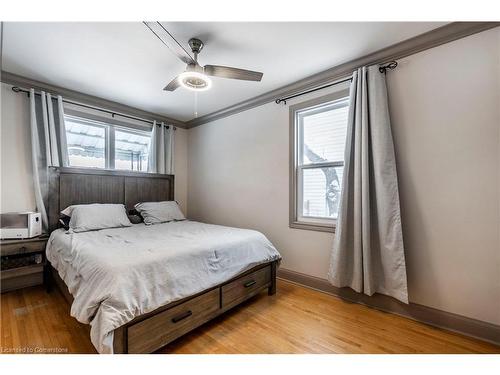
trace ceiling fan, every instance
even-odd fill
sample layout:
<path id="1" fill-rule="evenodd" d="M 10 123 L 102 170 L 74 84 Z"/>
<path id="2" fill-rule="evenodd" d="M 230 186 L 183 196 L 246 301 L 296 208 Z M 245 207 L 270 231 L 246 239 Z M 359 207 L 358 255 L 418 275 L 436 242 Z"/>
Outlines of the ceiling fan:
<path id="1" fill-rule="evenodd" d="M 215 65 L 210 65 L 200 66 L 198 62 L 198 56 L 204 45 L 202 41 L 196 38 L 191 38 L 188 42 L 194 56 L 193 58 L 168 31 L 163 26 L 160 22 L 151 22 L 145 21 L 144 24 L 183 62 L 187 64 L 185 71 L 180 74 L 164 87 L 164 91 L 174 91 L 180 86 L 195 91 L 203 91 L 208 90 L 211 86 L 211 81 L 209 76 L 250 81 L 261 81 L 263 73 L 259 72 L 230 67 Z"/>

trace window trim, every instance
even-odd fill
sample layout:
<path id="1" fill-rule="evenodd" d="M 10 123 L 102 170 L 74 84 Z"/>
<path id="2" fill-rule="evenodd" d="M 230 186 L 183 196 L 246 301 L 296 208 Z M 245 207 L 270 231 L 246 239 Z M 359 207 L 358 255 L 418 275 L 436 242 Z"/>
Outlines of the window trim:
<path id="1" fill-rule="evenodd" d="M 146 132 L 151 131 L 153 125 L 147 124 L 139 124 L 120 120 L 110 116 L 110 117 L 100 115 L 70 108 L 64 108 L 64 115 L 66 115 L 78 118 L 85 119 L 102 123 L 109 125 Z"/>
<path id="2" fill-rule="evenodd" d="M 345 98 L 349 96 L 349 89 L 344 89 L 339 91 L 290 106 L 289 111 L 289 205 L 289 228 L 329 232 L 335 232 L 336 220 L 322 219 L 319 220 L 309 217 L 305 220 L 299 217 L 298 200 L 300 192 L 298 186 L 299 168 L 297 146 L 299 138 L 297 122 L 298 116 L 297 112 L 311 107 L 320 106 Z M 300 169 L 317 168 L 318 164 L 309 166 L 304 164 Z M 335 166 L 336 162 L 328 162 L 324 165 L 330 165 Z"/>

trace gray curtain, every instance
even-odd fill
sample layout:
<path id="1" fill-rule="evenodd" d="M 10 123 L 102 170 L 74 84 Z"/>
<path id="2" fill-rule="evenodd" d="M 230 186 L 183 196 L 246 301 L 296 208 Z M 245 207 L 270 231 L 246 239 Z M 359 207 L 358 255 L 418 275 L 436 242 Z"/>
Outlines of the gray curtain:
<path id="1" fill-rule="evenodd" d="M 354 72 L 350 90 L 350 104 L 345 154 L 344 174 L 340 206 L 328 277 L 329 281 L 336 287 L 350 287 L 358 292 L 370 295 L 379 293 L 391 296 L 408 304 L 407 282 L 395 157 L 388 106 L 385 74 L 379 73 L 378 66 L 362 67 Z"/>
<path id="2" fill-rule="evenodd" d="M 35 95 L 34 89 L 30 89 L 30 121 L 33 175 L 35 198 L 37 209 L 41 214 L 43 231 L 47 232 L 48 228 L 48 221 L 46 209 L 48 202 L 48 166 L 68 166 L 68 158 L 66 136 L 66 132 L 64 122 L 64 117 L 63 100 L 61 96 L 57 96 L 57 100 L 53 100 L 52 96 L 42 91 L 39 95 Z"/>
<path id="3" fill-rule="evenodd" d="M 148 172 L 152 173 L 169 174 L 174 174 L 174 133 L 175 135 L 174 127 L 163 123 L 163 122 L 159 125 L 154 121 L 151 133 L 151 138 L 149 147 L 148 168 Z"/>

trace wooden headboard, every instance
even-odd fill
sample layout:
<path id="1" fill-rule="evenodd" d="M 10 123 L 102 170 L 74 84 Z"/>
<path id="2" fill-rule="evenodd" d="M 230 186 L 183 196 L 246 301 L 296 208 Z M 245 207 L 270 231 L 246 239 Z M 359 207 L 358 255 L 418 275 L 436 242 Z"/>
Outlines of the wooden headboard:
<path id="1" fill-rule="evenodd" d="M 149 173 L 81 168 L 49 167 L 49 193 L 48 210 L 49 230 L 51 231 L 58 228 L 60 211 L 70 205 L 96 203 L 123 203 L 129 211 L 135 204 L 140 202 L 174 200 L 174 175 L 155 174 Z"/>

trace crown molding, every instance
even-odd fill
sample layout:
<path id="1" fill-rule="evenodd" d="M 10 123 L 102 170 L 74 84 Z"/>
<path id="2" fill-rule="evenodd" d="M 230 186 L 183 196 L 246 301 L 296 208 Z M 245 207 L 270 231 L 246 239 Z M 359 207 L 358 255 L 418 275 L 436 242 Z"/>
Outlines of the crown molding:
<path id="1" fill-rule="evenodd" d="M 8 72 L 1 70 L 1 82 L 15 86 L 18 86 L 26 89 L 31 88 L 57 93 L 67 99 L 83 104 L 96 106 L 113 112 L 140 117 L 150 120 L 162 121 L 180 128 L 187 128 L 186 123 L 163 115 L 146 111 L 133 107 L 98 97 L 86 94 L 58 86 L 35 80 Z"/>
<path id="2" fill-rule="evenodd" d="M 500 22 L 454 22 L 395 44 L 367 55 L 336 66 L 324 71 L 287 85 L 252 98 L 186 122 L 189 129 L 219 119 L 274 101 L 278 98 L 295 94 L 349 76 L 356 68 L 366 65 L 380 64 L 392 60 L 396 60 L 467 36 L 500 26 Z"/>

